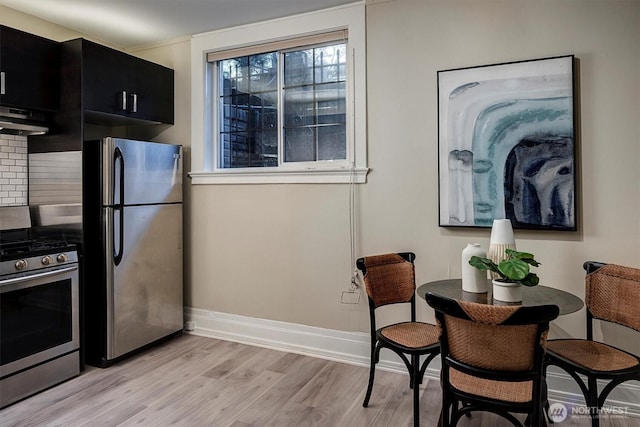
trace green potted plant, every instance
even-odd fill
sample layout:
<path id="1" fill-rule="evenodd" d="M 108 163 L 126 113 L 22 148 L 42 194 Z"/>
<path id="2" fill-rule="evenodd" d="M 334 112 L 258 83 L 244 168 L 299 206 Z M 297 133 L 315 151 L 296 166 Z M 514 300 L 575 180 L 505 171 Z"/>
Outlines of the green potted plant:
<path id="1" fill-rule="evenodd" d="M 482 271 L 491 271 L 500 277 L 493 280 L 493 297 L 497 300 L 511 302 L 518 302 L 522 300 L 522 292 L 521 285 L 532 287 L 538 285 L 539 281 L 539 277 L 530 271 L 530 266 L 538 266 L 542 264 L 535 260 L 533 254 L 525 252 L 521 252 L 511 249 L 505 249 L 506 258 L 502 260 L 497 264 L 490 259 L 476 256 L 472 256 L 469 261 L 469 264 Z"/>

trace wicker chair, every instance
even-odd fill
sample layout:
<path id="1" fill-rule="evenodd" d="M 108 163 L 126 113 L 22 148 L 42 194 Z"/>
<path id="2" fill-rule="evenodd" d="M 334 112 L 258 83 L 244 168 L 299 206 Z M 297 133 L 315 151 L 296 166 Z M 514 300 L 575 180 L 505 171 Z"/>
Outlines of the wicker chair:
<path id="1" fill-rule="evenodd" d="M 640 306 L 637 302 L 640 298 L 640 269 L 588 261 L 583 265 L 586 271 L 585 288 L 587 339 L 565 339 L 549 340 L 547 364 L 560 367 L 572 376 L 579 386 L 584 396 L 586 405 L 590 410 L 593 427 L 599 426 L 599 412 L 611 391 L 620 384 L 629 380 L 640 380 L 640 357 L 607 344 L 593 340 L 593 320 L 596 319 L 619 324 L 640 332 Z M 598 395 L 597 380 L 609 381 Z M 586 383 L 578 374 L 586 376 Z"/>
<path id="2" fill-rule="evenodd" d="M 475 411 L 493 412 L 517 426 L 524 425 L 512 413 L 527 413 L 526 422 L 535 427 L 545 425 L 546 384 L 544 380 L 544 359 L 546 338 L 550 321 L 558 317 L 559 309 L 556 305 L 545 305 L 529 307 L 519 306 L 503 306 L 457 301 L 430 293 L 426 297 L 427 303 L 435 309 L 438 325 L 441 329 L 440 339 L 442 356 L 441 383 L 443 393 L 440 426 L 455 426 L 460 418 Z"/>
<path id="3" fill-rule="evenodd" d="M 371 342 L 370 372 L 368 386 L 363 406 L 367 407 L 371 396 L 375 373 L 375 366 L 379 361 L 379 355 L 382 348 L 386 348 L 397 354 L 403 361 L 410 375 L 410 386 L 413 390 L 414 425 L 419 427 L 419 390 L 426 368 L 433 358 L 439 354 L 438 330 L 435 325 L 416 321 L 415 292 L 416 287 L 414 265 L 415 253 L 405 252 L 371 256 L 358 259 L 355 265 L 362 271 L 369 303 Z M 388 304 L 409 303 L 411 308 L 411 320 L 377 328 L 375 312 L 379 308 Z M 427 356 L 421 366 L 420 356 Z"/>

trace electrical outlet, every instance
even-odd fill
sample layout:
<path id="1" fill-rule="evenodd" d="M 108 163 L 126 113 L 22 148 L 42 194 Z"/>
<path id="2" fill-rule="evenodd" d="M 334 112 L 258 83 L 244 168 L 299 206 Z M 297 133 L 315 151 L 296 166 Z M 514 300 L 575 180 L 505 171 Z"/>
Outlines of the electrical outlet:
<path id="1" fill-rule="evenodd" d="M 360 292 L 358 291 L 344 291 L 343 293 L 342 291 L 341 302 L 343 304 L 358 304 L 359 302 L 360 296 Z"/>

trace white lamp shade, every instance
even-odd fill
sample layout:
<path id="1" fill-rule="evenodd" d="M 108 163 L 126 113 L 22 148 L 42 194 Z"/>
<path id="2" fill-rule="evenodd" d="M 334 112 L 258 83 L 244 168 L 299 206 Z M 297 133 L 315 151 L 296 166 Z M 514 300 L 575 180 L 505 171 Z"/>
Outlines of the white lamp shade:
<path id="1" fill-rule="evenodd" d="M 494 219 L 490 239 L 490 243 L 495 244 L 515 244 L 514 234 L 511 222 L 509 219 Z"/>

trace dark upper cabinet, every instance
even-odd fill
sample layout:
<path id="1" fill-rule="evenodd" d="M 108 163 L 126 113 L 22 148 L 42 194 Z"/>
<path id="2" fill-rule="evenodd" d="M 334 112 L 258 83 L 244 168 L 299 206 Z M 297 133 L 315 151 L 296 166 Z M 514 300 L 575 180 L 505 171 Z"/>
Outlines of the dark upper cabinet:
<path id="1" fill-rule="evenodd" d="M 4 26 L 0 26 L 0 105 L 33 110 L 52 111 L 58 110 L 59 106 L 60 71 L 60 46 L 58 42 Z"/>
<path id="2" fill-rule="evenodd" d="M 49 134 L 29 137 L 29 153 L 57 151 L 82 150 L 85 139 L 97 139 L 108 136 L 130 137 L 141 128 L 152 129 L 147 125 L 157 125 L 161 127 L 174 124 L 174 73 L 172 69 L 153 63 L 84 39 L 80 38 L 60 43 L 60 110 L 52 116 Z"/>
<path id="3" fill-rule="evenodd" d="M 77 39 L 62 43 L 69 46 L 77 54 L 66 57 L 73 59 L 66 66 L 73 66 L 75 61 L 80 71 L 71 72 L 81 78 L 81 91 L 80 102 L 84 111 L 114 115 L 130 119 L 169 124 L 174 124 L 174 73 L 171 69 L 83 39 Z"/>

